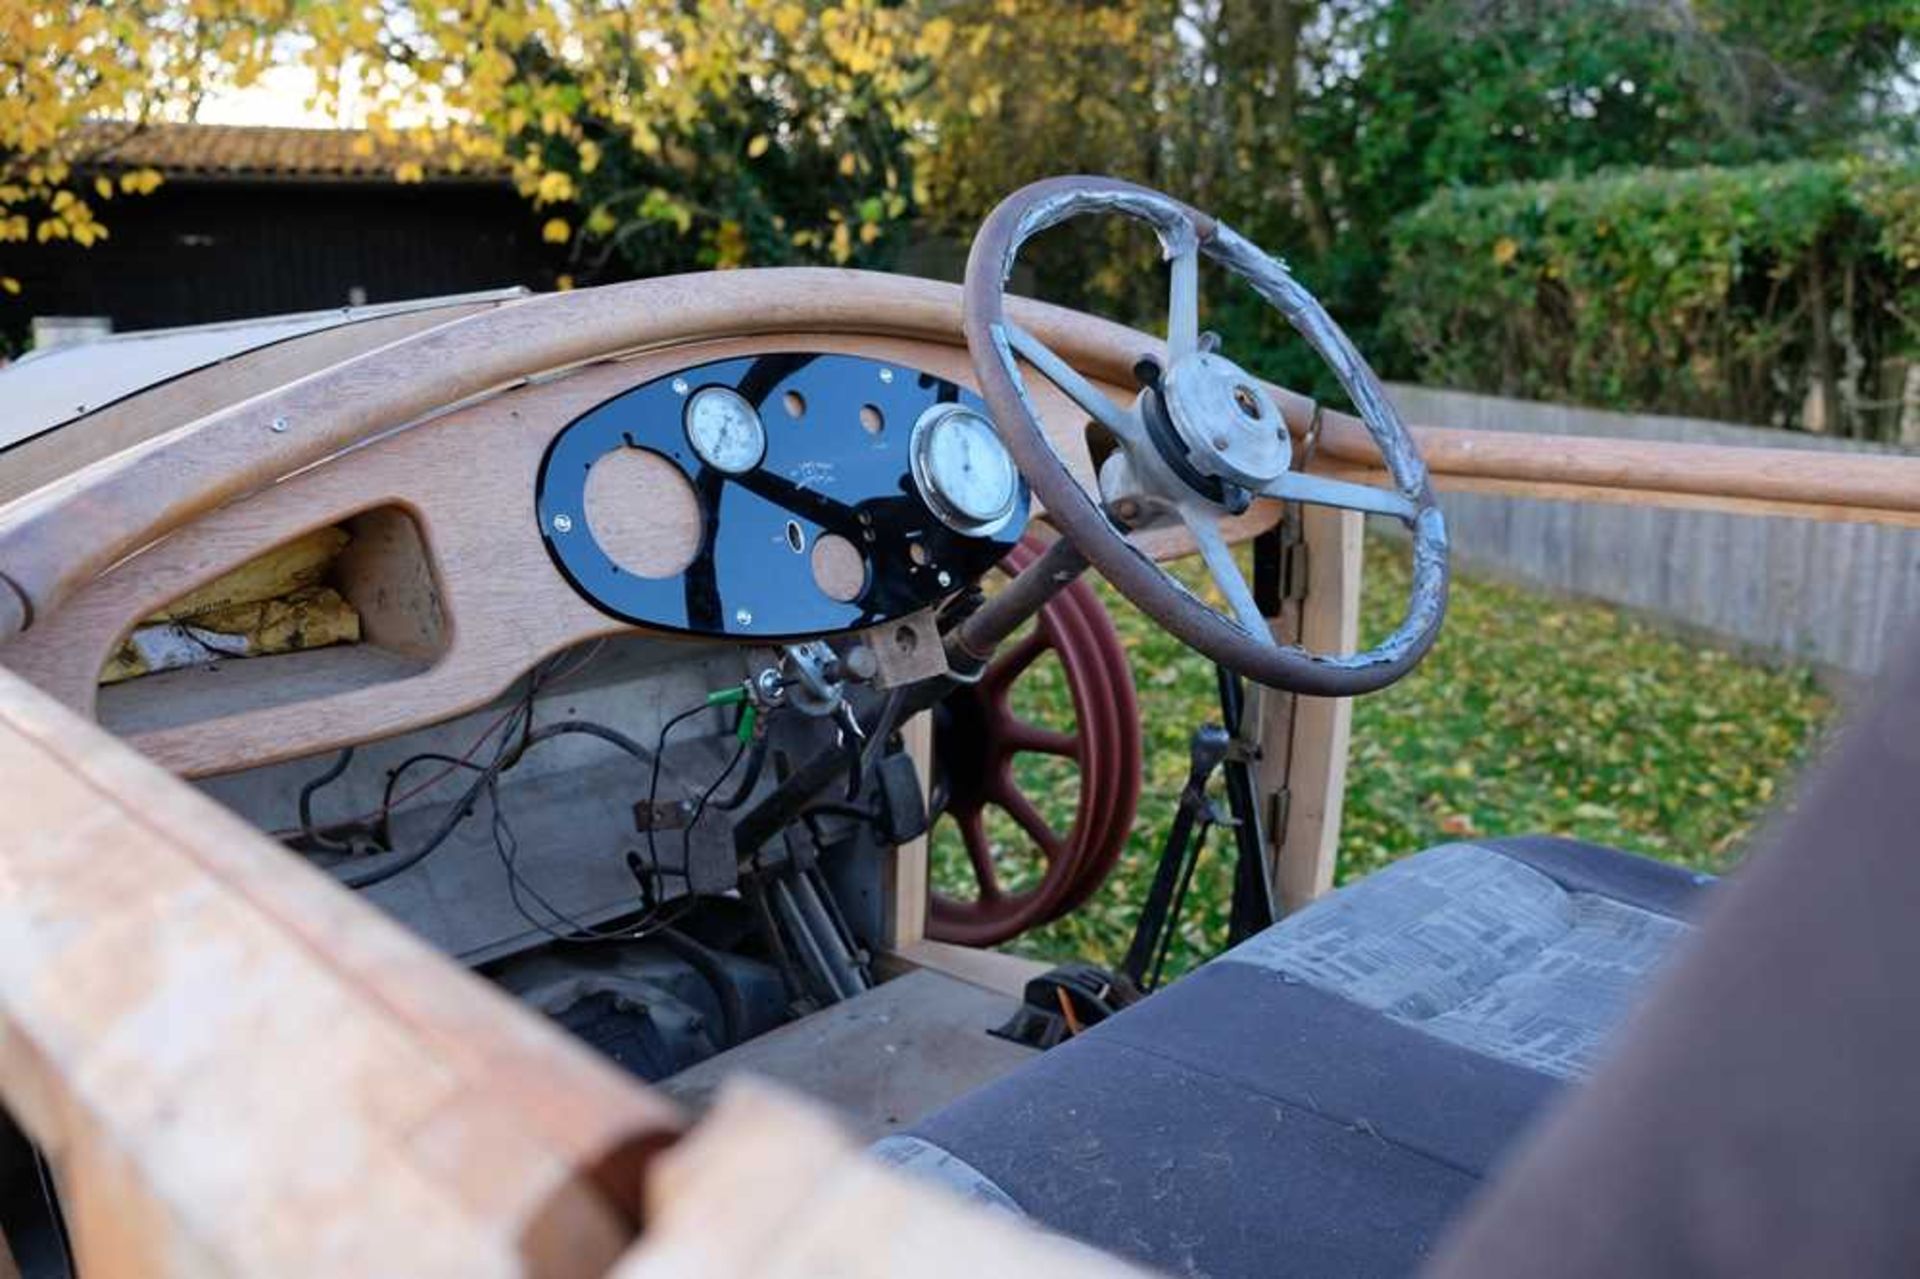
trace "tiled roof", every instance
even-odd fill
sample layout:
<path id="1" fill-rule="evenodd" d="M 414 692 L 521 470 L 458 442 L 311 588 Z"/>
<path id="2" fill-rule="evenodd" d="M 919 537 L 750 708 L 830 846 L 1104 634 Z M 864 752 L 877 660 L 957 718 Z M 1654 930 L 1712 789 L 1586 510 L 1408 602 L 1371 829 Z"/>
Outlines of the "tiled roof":
<path id="1" fill-rule="evenodd" d="M 448 152 L 424 152 L 406 145 L 383 145 L 362 130 L 167 123 L 149 124 L 138 128 L 102 121 L 85 127 L 99 139 L 82 148 L 92 167 L 127 168 L 151 167 L 171 176 L 339 179 L 390 178 L 401 163 L 418 162 L 429 179 L 497 179 L 500 171 L 468 164 L 462 171 L 453 166 Z"/>

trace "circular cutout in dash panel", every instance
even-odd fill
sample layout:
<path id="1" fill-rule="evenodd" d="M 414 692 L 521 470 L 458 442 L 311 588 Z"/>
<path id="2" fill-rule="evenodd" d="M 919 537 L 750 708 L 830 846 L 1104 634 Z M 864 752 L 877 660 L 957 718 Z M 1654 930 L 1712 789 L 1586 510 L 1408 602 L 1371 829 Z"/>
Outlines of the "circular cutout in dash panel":
<path id="1" fill-rule="evenodd" d="M 870 626 L 914 613 L 984 575 L 1022 535 L 1030 506 L 1023 481 L 1014 518 L 985 538 L 950 529 L 930 510 L 910 475 L 909 432 L 868 428 L 875 411 L 888 423 L 912 422 L 936 404 L 957 403 L 986 412 L 978 396 L 948 380 L 898 364 L 842 354 L 777 353 L 727 359 L 681 369 L 637 386 L 590 409 L 561 429 L 549 446 L 535 484 L 540 533 L 555 564 L 579 593 L 603 612 L 637 625 L 701 635 L 767 640 L 796 638 Z M 687 437 L 688 401 L 707 387 L 727 387 L 759 414 L 766 449 L 757 466 L 735 474 L 704 462 Z M 618 482 L 636 457 L 657 472 L 663 463 L 677 470 L 686 485 Z M 614 532 L 649 528 L 662 545 L 641 557 Z M 655 505 L 671 493 L 673 510 L 622 511 L 622 501 Z M 815 551 L 825 538 L 830 562 L 824 573 Z"/>

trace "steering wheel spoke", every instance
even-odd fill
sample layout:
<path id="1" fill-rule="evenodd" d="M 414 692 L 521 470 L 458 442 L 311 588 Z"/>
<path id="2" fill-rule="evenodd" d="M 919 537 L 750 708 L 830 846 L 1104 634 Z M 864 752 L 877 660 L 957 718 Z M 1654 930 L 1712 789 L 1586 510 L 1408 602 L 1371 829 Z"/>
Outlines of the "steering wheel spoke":
<path id="1" fill-rule="evenodd" d="M 1262 496 L 1395 517 L 1411 525 L 1417 512 L 1415 504 L 1397 492 L 1297 471 L 1288 471 L 1262 489 Z"/>
<path id="2" fill-rule="evenodd" d="M 1167 348 L 1169 367 L 1195 352 L 1199 344 L 1198 297 L 1199 255 L 1197 246 L 1189 245 L 1171 259 L 1171 282 L 1169 296 Z"/>
<path id="3" fill-rule="evenodd" d="M 1261 611 L 1222 534 L 1217 517 L 1210 510 L 1194 505 L 1183 504 L 1180 509 L 1181 518 L 1193 537 L 1211 578 L 1223 595 L 1240 627 L 1256 639 L 1270 645 L 1276 644 L 1269 623 Z"/>
<path id="4" fill-rule="evenodd" d="M 1010 347 L 1120 441 L 1130 444 L 1143 443 L 1146 438 L 1144 426 L 1135 409 L 1117 403 L 1080 374 L 1037 338 L 1009 321 L 1004 327 Z"/>

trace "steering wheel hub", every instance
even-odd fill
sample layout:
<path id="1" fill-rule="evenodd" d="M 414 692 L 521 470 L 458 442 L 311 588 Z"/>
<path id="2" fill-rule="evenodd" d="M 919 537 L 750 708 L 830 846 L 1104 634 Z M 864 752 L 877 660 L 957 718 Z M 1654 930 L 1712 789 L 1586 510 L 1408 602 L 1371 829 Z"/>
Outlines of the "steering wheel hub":
<path id="1" fill-rule="evenodd" d="M 1291 441 L 1281 413 L 1255 378 L 1229 359 L 1211 351 L 1196 351 L 1176 361 L 1162 380 L 1161 389 L 1166 411 L 1196 470 L 1258 491 L 1290 469 Z"/>

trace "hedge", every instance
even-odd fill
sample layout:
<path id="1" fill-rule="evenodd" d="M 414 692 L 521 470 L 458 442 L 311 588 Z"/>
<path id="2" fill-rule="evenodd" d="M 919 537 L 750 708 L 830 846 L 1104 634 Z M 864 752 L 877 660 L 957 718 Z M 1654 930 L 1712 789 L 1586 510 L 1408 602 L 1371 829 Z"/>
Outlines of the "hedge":
<path id="1" fill-rule="evenodd" d="M 1433 385 L 1645 411 L 1663 411 L 1877 438 L 1898 436 L 1910 366 L 1920 360 L 1920 161 L 1849 160 L 1733 168 L 1631 171 L 1592 178 L 1444 191 L 1392 226 L 1387 328 L 1413 352 L 1416 377 Z M 1920 411 L 1905 408 L 1909 428 Z"/>

